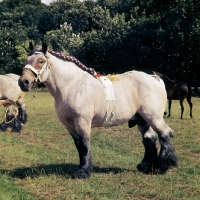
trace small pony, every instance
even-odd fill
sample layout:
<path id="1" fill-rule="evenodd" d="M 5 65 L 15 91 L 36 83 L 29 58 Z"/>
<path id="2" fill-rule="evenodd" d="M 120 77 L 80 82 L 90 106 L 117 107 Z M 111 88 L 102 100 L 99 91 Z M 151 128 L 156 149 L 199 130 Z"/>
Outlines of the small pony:
<path id="1" fill-rule="evenodd" d="M 21 131 L 22 127 L 22 125 L 26 123 L 27 121 L 26 104 L 25 106 L 24 97 L 25 93 L 22 91 L 18 85 L 18 82 L 19 76 L 15 74 L 7 74 L 5 75 L 0 75 L 0 105 L 3 105 L 5 108 L 5 119 L 0 125 L 0 130 L 5 131 L 9 128 L 12 128 L 12 132 L 17 132 Z"/>

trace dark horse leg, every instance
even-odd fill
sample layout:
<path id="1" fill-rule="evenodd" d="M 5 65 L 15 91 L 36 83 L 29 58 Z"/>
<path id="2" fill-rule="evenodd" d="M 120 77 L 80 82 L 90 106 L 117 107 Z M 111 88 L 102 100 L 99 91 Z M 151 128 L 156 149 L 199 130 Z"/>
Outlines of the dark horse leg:
<path id="1" fill-rule="evenodd" d="M 141 163 L 137 165 L 138 172 L 139 171 L 140 171 L 146 174 L 153 173 L 157 167 L 157 156 L 156 139 L 156 135 L 152 128 L 148 125 L 146 124 L 144 125 L 138 125 L 138 128 L 142 135 L 143 140 L 143 144 L 145 149 L 144 157 Z"/>
<path id="2" fill-rule="evenodd" d="M 0 130 L 5 131 L 9 128 L 12 128 L 12 132 L 20 132 L 22 128 L 20 121 L 18 117 L 16 117 L 12 122 L 6 123 L 5 121 L 1 123 L 3 124 L 0 125 Z"/>
<path id="3" fill-rule="evenodd" d="M 168 112 L 168 119 L 171 115 L 171 109 L 172 99 L 169 99 L 168 102 L 168 110 L 169 114 Z"/>
<path id="4" fill-rule="evenodd" d="M 138 130 L 142 133 L 144 148 L 145 146 L 145 152 L 144 157 L 141 163 L 137 166 L 138 170 L 144 173 L 151 173 L 155 171 L 156 170 L 162 174 L 164 174 L 169 168 L 178 166 L 177 165 L 178 159 L 177 157 L 174 149 L 170 143 L 170 139 L 173 135 L 173 130 L 166 124 L 165 123 L 163 119 L 146 119 L 149 121 L 150 125 L 147 123 L 145 123 L 138 125 Z M 156 133 L 157 131 L 160 143 L 160 152 L 157 158 L 156 137 Z"/>
<path id="5" fill-rule="evenodd" d="M 181 120 L 183 118 L 184 108 L 183 103 L 183 99 L 180 99 L 181 112 Z"/>
<path id="6" fill-rule="evenodd" d="M 21 123 L 21 124 L 25 124 L 27 121 L 27 119 L 26 106 L 23 99 L 19 99 L 17 103 L 19 108 L 18 109 L 19 113 L 18 116 Z"/>
<path id="7" fill-rule="evenodd" d="M 128 124 L 129 128 L 131 128 L 135 126 L 137 123 L 138 127 L 138 128 L 142 135 L 144 148 L 145 148 L 145 152 L 144 157 L 141 163 L 137 165 L 137 170 L 147 174 L 149 173 L 153 173 L 155 168 L 156 168 L 157 162 L 157 156 L 156 139 L 156 135 L 154 131 L 152 129 L 141 116 L 137 113 L 129 120 Z"/>
<path id="8" fill-rule="evenodd" d="M 170 138 L 173 137 L 173 130 L 165 124 L 165 128 L 161 130 L 157 131 L 159 137 L 160 145 L 160 152 L 158 158 L 158 169 L 159 169 L 161 174 L 167 173 L 166 172 L 167 170 L 172 167 L 177 167 L 178 158 L 173 147 L 172 146 L 170 142 Z"/>
<path id="9" fill-rule="evenodd" d="M 80 164 L 76 172 L 75 173 L 75 177 L 78 178 L 82 179 L 89 178 L 91 174 L 93 169 L 92 158 L 90 151 L 90 139 L 85 137 L 76 135 L 76 137 L 74 137 L 72 136 L 74 140 L 74 142 L 79 154 Z"/>
<path id="10" fill-rule="evenodd" d="M 22 126 L 20 122 L 19 117 L 16 117 L 12 123 L 13 123 L 12 130 L 12 132 L 20 132 L 22 128 Z"/>
<path id="11" fill-rule="evenodd" d="M 26 110 L 23 110 L 20 106 L 19 108 L 18 111 L 19 109 L 19 114 L 18 114 L 20 122 L 22 123 L 20 124 L 25 124 L 27 121 L 27 115 Z"/>
<path id="12" fill-rule="evenodd" d="M 3 121 L 0 125 L 0 130 L 2 131 L 6 131 L 7 129 L 12 127 L 12 123 L 5 123 L 5 121 Z"/>
<path id="13" fill-rule="evenodd" d="M 188 97 L 186 98 L 188 103 L 190 107 L 190 117 L 193 118 L 192 111 L 193 105 L 191 101 L 191 97 L 190 96 L 186 96 Z"/>

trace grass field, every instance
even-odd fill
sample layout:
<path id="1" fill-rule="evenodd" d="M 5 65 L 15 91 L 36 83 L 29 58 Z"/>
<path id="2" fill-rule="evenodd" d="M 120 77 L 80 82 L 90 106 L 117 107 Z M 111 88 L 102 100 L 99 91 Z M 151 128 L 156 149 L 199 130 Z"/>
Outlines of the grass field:
<path id="1" fill-rule="evenodd" d="M 180 107 L 178 101 L 172 101 L 172 117 L 169 119 L 165 119 L 168 125 L 175 130 L 175 136 L 172 141 L 179 158 L 179 164 L 178 168 L 172 169 L 165 175 L 144 175 L 136 170 L 136 166 L 142 159 L 144 154 L 144 150 L 140 133 L 135 128 L 129 129 L 126 123 L 121 126 L 109 128 L 96 128 L 92 130 L 91 146 L 94 165 L 94 171 L 90 179 L 86 180 L 71 179 L 73 171 L 77 168 L 78 162 L 78 154 L 76 150 L 72 139 L 57 118 L 54 110 L 53 99 L 49 93 L 38 92 L 33 100 L 27 103 L 28 122 L 20 133 L 0 132 L 0 200 L 34 200 L 38 199 L 47 200 L 115 200 L 145 200 L 149 199 L 158 200 L 177 200 L 181 199 L 190 200 L 200 199 L 200 99 L 196 98 L 192 99 L 194 106 L 193 112 L 194 118 L 190 120 L 189 113 L 189 107 L 185 100 L 184 104 L 185 106 L 184 119 L 180 120 Z M 33 93 L 31 92 L 26 94 L 26 102 L 32 98 Z M 3 106 L 0 110 L 3 116 Z"/>

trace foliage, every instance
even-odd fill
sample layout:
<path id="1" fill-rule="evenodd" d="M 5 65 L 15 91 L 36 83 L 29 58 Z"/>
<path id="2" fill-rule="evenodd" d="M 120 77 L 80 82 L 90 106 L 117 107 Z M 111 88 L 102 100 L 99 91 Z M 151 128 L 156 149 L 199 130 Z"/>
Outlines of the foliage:
<path id="1" fill-rule="evenodd" d="M 198 67 L 200 64 L 200 51 L 199 47 L 200 41 L 200 2 L 197 0 L 167 0 L 163 1 L 151 0 L 88 0 L 81 1 L 77 0 L 57 0 L 52 2 L 49 6 L 42 4 L 40 0 L 37 1 L 37 6 L 34 0 L 13 1 L 5 0 L 0 3 L 0 27 L 1 45 L 0 54 L 4 56 L 1 59 L 0 73 L 21 71 L 27 48 L 23 46 L 29 41 L 33 40 L 35 44 L 39 43 L 43 40 L 47 41 L 49 46 L 55 50 L 60 51 L 75 56 L 89 67 L 95 67 L 97 71 L 104 73 L 117 73 L 135 69 L 145 71 L 149 73 L 156 70 L 176 79 L 190 81 L 191 78 L 200 83 L 200 77 L 198 74 Z M 19 52 L 24 54 L 19 56 L 18 49 L 24 49 Z M 14 32 L 18 33 L 17 38 Z"/>
<path id="2" fill-rule="evenodd" d="M 80 34 L 74 34 L 72 27 L 70 24 L 65 23 L 62 25 L 60 25 L 60 30 L 55 30 L 47 32 L 47 33 L 45 37 L 45 41 L 52 45 L 48 48 L 52 48 L 55 51 L 60 51 L 65 53 L 66 54 L 70 54 L 68 53 L 75 54 L 78 50 L 82 43 L 83 42 L 81 36 L 80 38 Z"/>
<path id="3" fill-rule="evenodd" d="M 38 25 L 37 19 L 38 15 L 38 7 L 32 5 L 35 1 L 10 1 L 6 1 L 0 2 L 1 7 L 0 12 L 0 45 L 1 43 L 0 52 L 0 56 L 1 54 L 0 61 L 1 59 L 0 66 L 0 73 L 3 74 L 11 72 L 19 74 L 24 65 L 27 54 L 28 42 L 29 40 L 40 41 L 41 37 L 37 28 L 37 23 Z M 42 8 L 43 6 L 40 1 L 37 3 L 40 3 Z M 43 10 L 41 9 L 40 12 Z"/>

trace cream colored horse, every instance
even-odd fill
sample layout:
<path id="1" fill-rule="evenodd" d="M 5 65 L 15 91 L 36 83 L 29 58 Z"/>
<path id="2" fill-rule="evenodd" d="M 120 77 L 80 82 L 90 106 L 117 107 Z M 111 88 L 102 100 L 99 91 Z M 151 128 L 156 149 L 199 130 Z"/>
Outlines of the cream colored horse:
<path id="1" fill-rule="evenodd" d="M 5 75 L 0 75 L 0 105 L 4 105 L 7 108 L 6 113 L 5 121 L 0 125 L 0 129 L 4 131 L 9 127 L 11 127 L 13 132 L 19 132 L 22 128 L 21 124 L 25 124 L 27 121 L 26 104 L 25 106 L 24 97 L 25 93 L 22 91 L 18 85 L 18 82 L 19 76 L 15 74 L 7 74 Z"/>
<path id="2" fill-rule="evenodd" d="M 164 122 L 163 115 L 167 101 L 166 91 L 162 83 L 157 79 L 145 73 L 137 71 L 132 71 L 119 75 L 119 79 L 113 82 L 113 91 L 111 86 L 110 88 L 112 95 L 107 94 L 105 87 L 100 80 L 95 78 L 87 72 L 79 68 L 74 62 L 65 60 L 64 56 L 61 58 L 50 53 L 45 43 L 40 47 L 35 48 L 30 42 L 30 52 L 27 58 L 27 63 L 19 80 L 19 85 L 23 91 L 27 91 L 39 82 L 43 82 L 49 90 L 55 101 L 55 107 L 58 118 L 64 125 L 73 138 L 79 154 L 80 163 L 75 175 L 79 178 L 89 178 L 93 168 L 90 145 L 91 128 L 105 126 L 117 126 L 129 121 L 130 128 L 136 124 L 142 135 L 145 152 L 142 162 L 137 166 L 138 170 L 147 173 L 152 173 L 155 169 L 159 171 L 164 174 L 170 167 L 177 166 L 177 157 L 174 149 L 170 143 L 170 139 L 173 135 L 173 130 Z M 156 143 L 157 133 L 158 135 L 161 147 L 159 155 L 157 155 Z"/>

